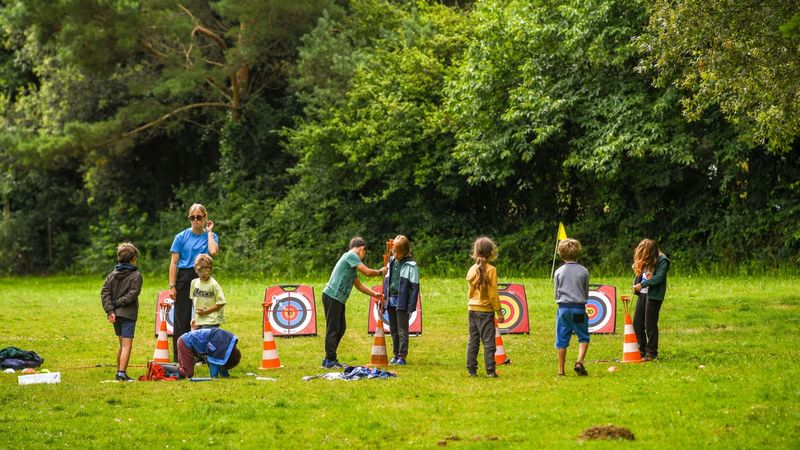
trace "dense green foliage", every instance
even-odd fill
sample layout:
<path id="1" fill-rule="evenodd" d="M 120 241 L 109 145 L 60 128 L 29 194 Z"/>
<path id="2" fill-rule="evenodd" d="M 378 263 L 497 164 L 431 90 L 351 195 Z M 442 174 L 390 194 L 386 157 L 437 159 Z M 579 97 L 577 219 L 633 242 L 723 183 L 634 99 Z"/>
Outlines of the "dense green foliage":
<path id="1" fill-rule="evenodd" d="M 710 7 L 697 0 L 537 0 L 425 1 L 351 0 L 193 1 L 180 3 L 168 0 L 51 2 L 20 0 L 0 2 L 0 196 L 3 206 L 0 240 L 0 271 L 20 273 L 106 268 L 116 241 L 132 240 L 143 250 L 145 267 L 164 269 L 171 237 L 187 225 L 183 218 L 189 203 L 206 203 L 222 240 L 221 266 L 236 271 L 303 274 L 326 272 L 349 238 L 359 233 L 375 244 L 400 233 L 412 236 L 415 255 L 428 272 L 461 272 L 471 239 L 483 233 L 495 237 L 511 269 L 538 274 L 548 270 L 558 221 L 585 244 L 584 263 L 620 272 L 628 266 L 633 246 L 643 237 L 654 237 L 681 267 L 714 268 L 792 266 L 800 261 L 800 176 L 799 143 L 800 45 L 797 10 L 793 2 L 721 2 Z"/>

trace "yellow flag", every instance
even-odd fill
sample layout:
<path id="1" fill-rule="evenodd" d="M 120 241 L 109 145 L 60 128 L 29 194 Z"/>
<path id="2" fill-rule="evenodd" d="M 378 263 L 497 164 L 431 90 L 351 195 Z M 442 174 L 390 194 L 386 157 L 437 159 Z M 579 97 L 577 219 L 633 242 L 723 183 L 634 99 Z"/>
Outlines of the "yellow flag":
<path id="1" fill-rule="evenodd" d="M 557 240 L 562 240 L 567 239 L 567 235 L 563 223 L 559 222 L 559 225 L 557 235 Z"/>

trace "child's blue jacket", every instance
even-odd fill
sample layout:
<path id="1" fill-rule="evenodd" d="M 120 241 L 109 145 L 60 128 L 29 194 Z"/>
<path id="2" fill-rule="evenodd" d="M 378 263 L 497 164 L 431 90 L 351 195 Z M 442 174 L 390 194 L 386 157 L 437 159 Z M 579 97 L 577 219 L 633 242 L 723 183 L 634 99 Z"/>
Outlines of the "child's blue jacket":
<path id="1" fill-rule="evenodd" d="M 408 256 L 397 262 L 393 256 L 389 260 L 389 268 L 385 276 L 383 286 L 383 293 L 385 298 L 389 300 L 389 290 L 392 273 L 395 270 L 399 270 L 399 276 L 398 299 L 397 310 L 406 311 L 410 314 L 416 310 L 419 291 L 419 271 L 416 262 L 409 256 Z"/>
<path id="2" fill-rule="evenodd" d="M 209 328 L 189 332 L 182 335 L 181 338 L 186 346 L 190 348 L 195 354 L 206 354 L 208 362 L 219 365 L 225 365 L 230 355 L 238 340 L 236 336 L 225 330 L 218 328 Z"/>

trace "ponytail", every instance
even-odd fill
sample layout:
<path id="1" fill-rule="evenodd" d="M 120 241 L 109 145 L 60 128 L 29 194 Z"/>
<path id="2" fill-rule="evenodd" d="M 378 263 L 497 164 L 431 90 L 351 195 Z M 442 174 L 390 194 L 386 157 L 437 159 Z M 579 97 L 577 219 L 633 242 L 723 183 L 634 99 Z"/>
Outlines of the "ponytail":
<path id="1" fill-rule="evenodd" d="M 488 283 L 487 268 L 488 262 L 496 258 L 497 254 L 497 246 L 492 240 L 487 237 L 480 237 L 474 242 L 473 246 L 472 257 L 478 267 L 478 275 L 472 284 L 474 286 L 478 288 L 482 288 Z"/>

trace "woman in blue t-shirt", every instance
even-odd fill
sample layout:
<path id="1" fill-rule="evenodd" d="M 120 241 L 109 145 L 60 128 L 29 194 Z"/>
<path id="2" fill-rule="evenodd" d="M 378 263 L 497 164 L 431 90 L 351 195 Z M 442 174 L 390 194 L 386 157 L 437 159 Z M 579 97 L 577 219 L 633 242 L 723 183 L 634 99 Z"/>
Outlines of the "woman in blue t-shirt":
<path id="1" fill-rule="evenodd" d="M 178 361 L 177 348 L 177 342 L 181 335 L 189 331 L 192 315 L 192 302 L 190 298 L 190 282 L 197 277 L 194 268 L 194 260 L 200 254 L 216 255 L 219 249 L 217 233 L 213 233 L 214 222 L 207 220 L 207 210 L 202 204 L 193 204 L 189 209 L 188 218 L 192 226 L 175 235 L 170 251 L 171 257 L 169 272 L 169 279 L 170 297 L 175 300 L 174 309 L 173 332 L 173 343 L 174 361 Z"/>

